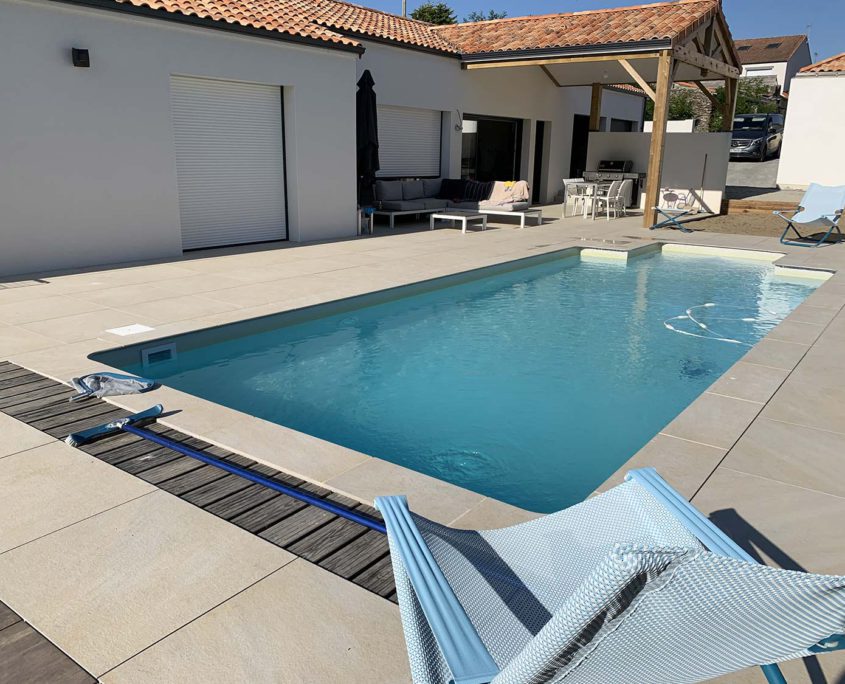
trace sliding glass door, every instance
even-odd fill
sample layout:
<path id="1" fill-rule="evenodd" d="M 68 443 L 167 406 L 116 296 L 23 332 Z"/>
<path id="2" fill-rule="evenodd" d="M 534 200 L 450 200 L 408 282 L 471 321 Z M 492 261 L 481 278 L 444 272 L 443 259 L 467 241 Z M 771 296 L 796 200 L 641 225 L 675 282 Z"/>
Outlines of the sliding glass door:
<path id="1" fill-rule="evenodd" d="M 462 139 L 462 165 L 461 178 L 481 181 L 504 180 L 518 180 L 520 176 L 520 160 L 522 120 L 468 115 L 463 118 Z"/>

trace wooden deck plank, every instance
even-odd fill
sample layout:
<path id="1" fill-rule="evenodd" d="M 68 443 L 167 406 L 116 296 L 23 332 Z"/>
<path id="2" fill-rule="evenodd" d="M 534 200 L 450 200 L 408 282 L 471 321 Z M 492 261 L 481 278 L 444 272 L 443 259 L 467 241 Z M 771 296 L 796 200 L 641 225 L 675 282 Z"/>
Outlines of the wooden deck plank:
<path id="1" fill-rule="evenodd" d="M 302 509 L 290 516 L 270 526 L 257 534 L 262 537 L 284 548 L 296 542 L 337 518 L 337 516 L 327 511 L 311 506 L 303 505 Z"/>
<path id="2" fill-rule="evenodd" d="M 15 417 L 21 414 L 50 405 L 68 402 L 73 393 L 71 390 L 63 389 L 59 385 L 35 390 L 24 395 L 17 395 L 0 400 L 0 410 Z"/>
<path id="3" fill-rule="evenodd" d="M 229 519 L 229 521 L 246 530 L 256 534 L 286 519 L 306 507 L 305 503 L 283 494 L 278 494 L 276 497 L 258 505 L 246 512 Z"/>
<path id="4" fill-rule="evenodd" d="M 227 520 L 234 518 L 263 503 L 280 495 L 276 492 L 257 484 L 252 484 L 244 490 L 206 506 L 205 510 Z"/>
<path id="5" fill-rule="evenodd" d="M 38 375 L 26 369 L 18 367 L 11 367 L 5 370 L 0 367 L 0 382 L 5 382 L 6 380 L 10 380 L 16 377 L 20 377 L 30 375 Z"/>
<path id="6" fill-rule="evenodd" d="M 2 602 L 0 602 L 0 630 L 10 626 L 20 621 L 22 619 L 18 615 Z"/>
<path id="7" fill-rule="evenodd" d="M 103 409 L 103 413 L 95 413 L 92 408 L 91 413 L 85 416 L 71 422 L 62 422 L 58 417 L 53 425 L 39 427 L 44 432 L 54 437 L 63 439 L 70 434 L 87 429 L 125 417 L 129 414 L 125 411 L 116 407 L 105 404 L 109 408 Z M 34 428 L 39 426 L 31 424 Z"/>
<path id="8" fill-rule="evenodd" d="M 9 683 L 20 684 L 43 682 L 60 682 L 64 684 L 89 684 L 97 681 L 40 634 L 27 624 L 21 621 L 0 631 L 0 681 Z"/>
<path id="9" fill-rule="evenodd" d="M 110 410 L 118 408 L 104 402 L 95 402 L 75 403 L 66 401 L 17 415 L 19 419 L 33 426 L 43 424 L 49 427 L 53 425 L 72 422 L 94 415 L 99 415 Z"/>
<path id="10" fill-rule="evenodd" d="M 143 454 L 137 455 L 128 459 L 124 459 L 111 464 L 130 474 L 139 475 L 144 472 L 169 463 L 183 457 L 176 452 L 163 447 L 157 447 L 150 451 Z"/>
<path id="11" fill-rule="evenodd" d="M 0 378 L 0 394 L 4 394 L 20 386 L 31 384 L 37 382 L 55 382 L 50 380 L 46 380 L 41 376 L 29 372 L 25 372 L 21 374 L 8 377 Z"/>
<path id="12" fill-rule="evenodd" d="M 224 498 L 248 488 L 252 483 L 245 479 L 235 475 L 227 474 L 223 478 L 197 488 L 182 495 L 182 498 L 195 505 L 203 508 L 219 501 Z"/>
<path id="13" fill-rule="evenodd" d="M 353 577 L 389 553 L 388 543 L 385 534 L 372 530 L 368 530 L 365 535 L 356 539 L 341 549 L 322 560 L 319 565 L 345 578 Z"/>
<path id="14" fill-rule="evenodd" d="M 72 390 L 51 381 L 38 381 L 25 385 L 20 385 L 9 389 L 0 396 L 0 407 L 4 408 L 15 406 L 36 399 L 49 396 L 52 397 L 62 395 L 66 397 L 65 402 L 73 394 Z"/>
<path id="15" fill-rule="evenodd" d="M 178 496 L 182 496 L 187 493 L 201 486 L 216 482 L 226 476 L 226 472 L 220 469 L 210 465 L 201 465 L 201 467 L 191 471 L 190 472 L 162 482 L 158 484 L 160 488 Z"/>
<path id="16" fill-rule="evenodd" d="M 184 456 L 178 455 L 177 458 L 166 463 L 136 474 L 146 482 L 157 485 L 164 481 L 198 468 L 204 464 Z"/>
<path id="17" fill-rule="evenodd" d="M 388 555 L 367 568 L 352 579 L 353 582 L 381 596 L 386 597 L 390 595 L 395 589 L 394 580 L 390 556 Z"/>
<path id="18" fill-rule="evenodd" d="M 154 443 L 128 433 L 123 433 L 83 446 L 83 450 L 87 453 L 108 463 L 115 465 L 132 458 L 144 455 L 162 448 Z M 117 442 L 114 449 L 106 450 L 102 448 L 105 444 Z M 100 450 L 89 449 L 85 447 L 91 447 L 100 445 Z M 118 442 L 118 438 L 127 438 Z"/>
<path id="19" fill-rule="evenodd" d="M 366 533 L 368 529 L 359 524 L 337 516 L 334 520 L 314 532 L 287 546 L 287 550 L 296 555 L 317 564 L 324 559 Z"/>

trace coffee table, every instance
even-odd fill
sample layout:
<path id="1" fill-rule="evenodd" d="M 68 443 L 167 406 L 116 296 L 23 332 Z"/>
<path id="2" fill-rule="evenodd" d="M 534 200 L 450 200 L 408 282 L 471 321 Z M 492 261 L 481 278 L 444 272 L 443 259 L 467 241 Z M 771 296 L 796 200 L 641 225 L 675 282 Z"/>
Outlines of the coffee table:
<path id="1" fill-rule="evenodd" d="M 486 230 L 487 218 L 485 215 L 471 212 L 449 211 L 451 212 L 444 212 L 434 213 L 430 215 L 430 230 L 434 229 L 435 220 L 449 220 L 454 227 L 456 221 L 460 221 L 462 226 L 462 233 L 465 234 L 467 229 L 467 225 L 469 221 L 481 221 L 482 230 Z"/>

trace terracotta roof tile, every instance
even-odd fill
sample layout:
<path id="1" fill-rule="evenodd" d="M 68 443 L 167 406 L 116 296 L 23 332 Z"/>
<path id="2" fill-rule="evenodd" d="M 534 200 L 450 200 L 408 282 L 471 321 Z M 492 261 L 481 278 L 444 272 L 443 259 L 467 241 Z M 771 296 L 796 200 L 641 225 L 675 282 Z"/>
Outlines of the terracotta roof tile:
<path id="1" fill-rule="evenodd" d="M 841 72 L 845 73 L 845 53 L 842 53 L 813 64 L 807 66 L 801 69 L 799 73 L 832 73 Z"/>
<path id="2" fill-rule="evenodd" d="M 787 62 L 808 38 L 804 35 L 785 36 L 735 40 L 735 45 L 742 64 L 753 64 L 783 62 Z"/>
<path id="3" fill-rule="evenodd" d="M 517 17 L 480 22 L 436 27 L 432 29 L 458 47 L 463 54 L 536 49 L 546 49 L 665 39 L 676 40 L 683 38 L 720 10 L 720 0 L 678 0 L 678 1 L 609 9 L 537 16 Z"/>

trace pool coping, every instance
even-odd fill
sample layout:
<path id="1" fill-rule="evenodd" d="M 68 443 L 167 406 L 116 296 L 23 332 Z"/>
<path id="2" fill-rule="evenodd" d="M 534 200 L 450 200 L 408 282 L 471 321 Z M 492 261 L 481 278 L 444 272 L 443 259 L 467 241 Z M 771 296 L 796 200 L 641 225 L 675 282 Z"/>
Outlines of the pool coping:
<path id="1" fill-rule="evenodd" d="M 110 403 L 128 410 L 141 410 L 156 402 L 181 412 L 162 418 L 162 424 L 301 478 L 332 489 L 369 505 L 377 494 L 408 493 L 415 511 L 445 524 L 496 527 L 523 521 L 539 515 L 393 463 L 275 424 L 168 387 L 162 387 L 149 394 L 108 398 Z M 367 294 L 385 293 L 415 284 L 430 283 L 476 273 L 495 266 L 521 267 L 518 263 L 545 257 L 558 258 L 568 252 L 581 255 L 601 252 L 612 258 L 623 258 L 677 244 L 673 241 L 632 241 L 628 244 L 597 247 L 582 242 L 541 246 L 531 254 L 516 259 L 504 258 L 491 264 L 451 272 L 445 275 L 370 290 Z M 214 326 L 204 325 L 199 321 L 189 322 L 172 335 L 163 336 L 155 330 L 140 341 L 137 336 L 122 346 L 104 342 L 85 354 L 84 373 L 99 370 L 119 370 L 87 358 L 87 354 L 159 340 L 256 318 L 235 315 L 233 320 Z M 703 397 L 711 395 L 727 396 L 711 390 L 731 371 L 733 366 L 687 407 L 670 425 L 700 410 L 697 405 Z M 596 489 L 600 492 L 620 480 L 620 473 L 639 463 L 641 457 L 634 453 L 621 469 Z M 267 316 L 340 301 L 335 298 L 327 298 L 304 307 L 278 308 Z M 646 452 L 654 441 L 666 435 L 681 438 L 666 425 L 639 453 Z M 808 268 L 802 264 L 791 264 L 786 267 L 831 273 L 831 281 L 837 276 L 834 268 Z M 60 381 L 67 380 L 41 368 L 20 364 Z M 813 307 L 812 293 L 788 318 L 793 318 L 803 307 Z M 741 435 L 759 414 L 748 415 L 747 424 L 737 426 Z M 784 320 L 763 339 L 776 339 Z M 783 250 L 773 262 L 789 260 L 790 253 Z M 772 254 L 771 249 L 746 249 L 742 252 Z M 737 252 L 737 246 L 724 246 L 728 252 Z M 714 446 L 706 440 L 687 440 Z M 699 245 L 710 252 L 714 245 Z M 825 282 L 815 292 L 824 291 Z"/>

